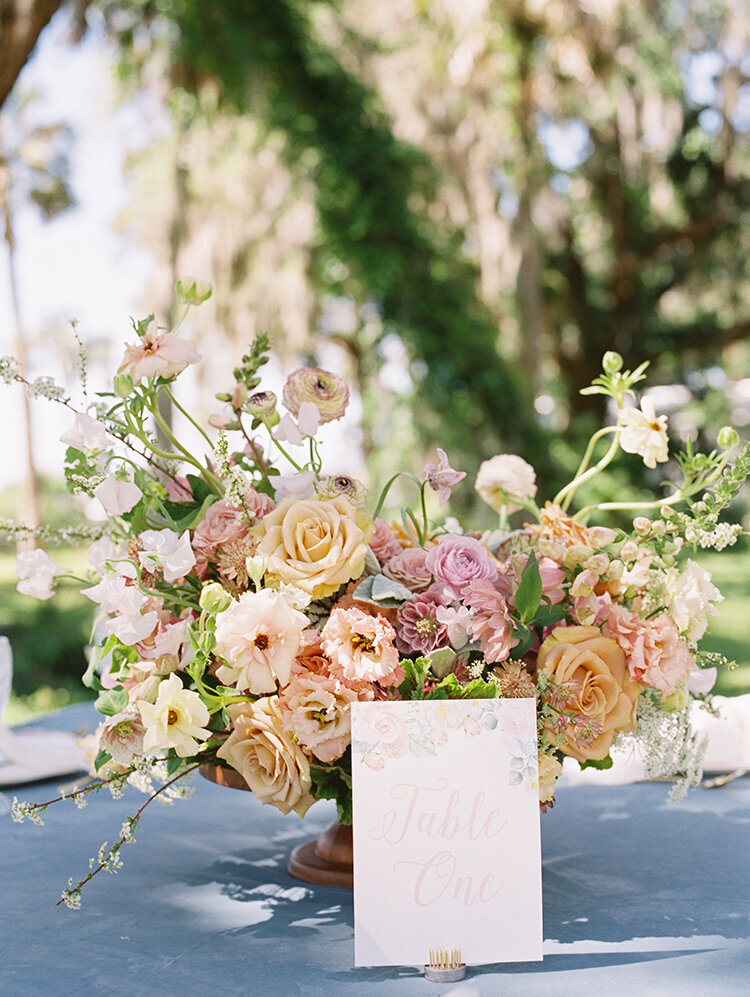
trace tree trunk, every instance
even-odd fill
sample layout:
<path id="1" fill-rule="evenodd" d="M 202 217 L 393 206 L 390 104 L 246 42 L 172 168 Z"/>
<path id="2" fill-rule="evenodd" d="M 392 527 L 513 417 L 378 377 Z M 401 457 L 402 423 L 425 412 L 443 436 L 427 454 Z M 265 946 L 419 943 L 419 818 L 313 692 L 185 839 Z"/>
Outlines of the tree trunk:
<path id="1" fill-rule="evenodd" d="M 25 450 L 25 475 L 19 519 L 33 530 L 41 525 L 41 508 L 38 477 L 35 464 L 30 400 L 25 385 L 20 385 L 22 409 L 22 422 Z M 11 303 L 15 330 L 15 352 L 21 374 L 26 376 L 26 344 L 20 308 L 16 267 L 15 244 L 9 200 L 4 205 L 5 222 L 4 233 L 8 256 L 8 276 L 11 295 Z M 37 545 L 32 541 L 20 541 L 19 546 L 25 547 Z"/>
<path id="2" fill-rule="evenodd" d="M 42 31 L 65 0 L 0 0 L 0 108 L 8 97 L 21 71 L 28 60 Z"/>

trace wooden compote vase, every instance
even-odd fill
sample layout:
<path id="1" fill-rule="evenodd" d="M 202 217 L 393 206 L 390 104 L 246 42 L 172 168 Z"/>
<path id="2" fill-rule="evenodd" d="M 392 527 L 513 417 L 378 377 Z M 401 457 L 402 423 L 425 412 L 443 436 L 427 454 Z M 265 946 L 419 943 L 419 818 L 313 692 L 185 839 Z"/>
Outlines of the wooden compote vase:
<path id="1" fill-rule="evenodd" d="M 353 856 L 352 827 L 335 821 L 316 838 L 297 846 L 291 853 L 287 867 L 289 874 L 295 878 L 312 884 L 349 889 L 353 888 Z M 218 765 L 207 765 L 200 769 L 201 774 L 210 781 L 229 788 L 250 791 L 246 782 L 236 770 Z"/>

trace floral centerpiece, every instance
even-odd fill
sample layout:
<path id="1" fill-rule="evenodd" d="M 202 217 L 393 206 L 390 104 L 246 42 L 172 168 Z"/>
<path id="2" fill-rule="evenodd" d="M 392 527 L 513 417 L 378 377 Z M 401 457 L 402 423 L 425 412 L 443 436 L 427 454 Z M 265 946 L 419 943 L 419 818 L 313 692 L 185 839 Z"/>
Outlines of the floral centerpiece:
<path id="1" fill-rule="evenodd" d="M 200 358 L 191 342 L 156 327 L 152 317 L 137 323 L 110 390 L 90 402 L 64 433 L 68 485 L 97 498 L 108 514 L 106 526 L 85 528 L 93 572 L 81 590 L 99 609 L 96 644 L 83 682 L 98 692 L 97 707 L 103 717 L 92 753 L 93 781 L 67 794 L 79 805 L 104 786 L 119 795 L 128 782 L 148 792 L 148 801 L 180 795 L 180 780 L 203 765 L 231 766 L 261 802 L 302 817 L 318 798 L 335 798 L 341 823 L 351 822 L 350 708 L 358 700 L 536 697 L 538 721 L 538 785 L 541 808 L 550 807 L 566 755 L 585 766 L 609 767 L 612 744 L 625 738 L 641 739 L 653 774 L 674 776 L 682 788 L 700 779 L 700 745 L 688 723 L 691 700 L 708 700 L 719 656 L 700 652 L 697 645 L 721 596 L 705 570 L 684 554 L 688 548 L 729 546 L 742 528 L 718 522 L 750 470 L 749 448 L 729 462 L 738 436 L 725 428 L 717 451 L 704 456 L 688 449 L 676 457 L 681 477 L 653 500 L 573 509 L 577 488 L 608 466 L 620 449 L 641 456 L 650 469 L 668 458 L 667 420 L 633 392 L 646 370 L 624 371 L 618 354 L 605 354 L 602 373 L 588 390 L 607 396 L 616 417 L 593 436 L 573 480 L 550 500 L 538 505 L 535 470 L 518 456 L 502 454 L 482 462 L 474 487 L 499 516 L 498 529 L 484 533 L 428 516 L 426 496 L 433 490 L 441 508 L 464 477 L 441 449 L 418 476 L 403 472 L 415 488 L 415 509 L 403 509 L 395 522 L 384 515 L 393 478 L 373 502 L 361 483 L 324 464 L 317 438 L 319 426 L 344 416 L 350 393 L 340 376 L 315 368 L 298 368 L 286 380 L 281 401 L 260 386 L 269 344 L 259 336 L 234 372 L 223 414 L 211 418 L 216 440 L 176 401 L 172 382 Z M 18 554 L 19 590 L 42 599 L 50 597 L 61 569 L 39 548 Z M 103 846 L 84 880 L 69 883 L 60 902 L 77 908 L 83 887 L 98 871 L 117 869 L 123 844 L 132 841 L 145 804 L 124 824 L 115 845 Z M 28 383 L 11 358 L 2 360 L 2 374 L 72 410 L 66 394 L 47 378 Z M 204 452 L 186 447 L 162 415 L 162 396 L 191 423 Z M 636 512 L 630 531 L 598 525 L 596 513 L 616 509 Z M 206 299 L 211 287 L 190 279 L 177 285 L 186 309 Z M 40 823 L 49 803 L 14 802 L 13 818 Z M 507 517 L 521 509 L 521 527 L 510 531 Z"/>

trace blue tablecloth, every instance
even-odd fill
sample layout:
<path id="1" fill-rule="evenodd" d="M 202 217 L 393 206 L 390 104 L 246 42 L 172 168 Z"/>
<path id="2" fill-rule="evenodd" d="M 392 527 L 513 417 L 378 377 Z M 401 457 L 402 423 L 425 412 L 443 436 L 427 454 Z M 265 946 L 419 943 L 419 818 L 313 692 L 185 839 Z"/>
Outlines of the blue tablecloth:
<path id="1" fill-rule="evenodd" d="M 85 889 L 80 912 L 54 906 L 70 875 L 79 880 L 103 841 L 117 838 L 122 822 L 144 799 L 132 789 L 119 802 L 102 792 L 81 813 L 68 801 L 48 809 L 45 828 L 11 823 L 9 809 L 13 794 L 28 800 L 48 799 L 58 782 L 0 792 L 0 994 L 9 997 L 105 996 L 110 997 L 277 997 L 326 995 L 348 997 L 542 995 L 692 995 L 746 993 L 750 971 L 750 778 L 740 779 L 719 790 L 694 790 L 681 804 L 669 804 L 664 783 L 613 787 L 563 786 L 555 809 L 542 817 L 545 961 L 471 968 L 464 983 L 443 986 L 430 983 L 414 968 L 354 969 L 352 895 L 347 891 L 308 886 L 288 876 L 285 863 L 292 846 L 320 832 L 335 814 L 327 803 L 317 803 L 303 822 L 258 804 L 250 794 L 229 790 L 196 778 L 194 798 L 166 807 L 155 802 L 147 809 L 133 845 L 123 848 L 124 867 L 115 877 L 102 873 Z M 72 730 L 95 723 L 92 707 L 80 704 L 45 719 L 43 725 Z"/>

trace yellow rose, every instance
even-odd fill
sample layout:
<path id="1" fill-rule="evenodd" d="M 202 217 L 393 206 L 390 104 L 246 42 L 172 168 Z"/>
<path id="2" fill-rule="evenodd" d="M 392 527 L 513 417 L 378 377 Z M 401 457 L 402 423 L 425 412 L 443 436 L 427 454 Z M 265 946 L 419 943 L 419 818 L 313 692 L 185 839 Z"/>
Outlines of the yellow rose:
<path id="1" fill-rule="evenodd" d="M 312 794 L 309 762 L 300 748 L 285 729 L 278 696 L 263 698 L 251 703 L 234 704 L 227 708 L 232 721 L 232 732 L 216 754 L 241 775 L 255 796 L 264 804 L 270 804 L 286 814 L 293 810 L 302 818 L 315 800 Z"/>
<path id="2" fill-rule="evenodd" d="M 374 532 L 374 524 L 366 514 L 356 509 L 343 495 L 332 499 L 284 499 L 275 510 L 265 516 L 261 524 L 263 533 L 257 553 L 266 559 L 266 570 L 270 580 L 294 585 L 317 599 L 333 594 L 340 586 L 363 574 L 368 543 Z"/>
<path id="3" fill-rule="evenodd" d="M 603 637 L 598 627 L 592 626 L 557 627 L 539 648 L 537 659 L 537 672 L 546 672 L 559 685 L 572 682 L 577 686 L 564 704 L 565 711 L 573 712 L 593 721 L 600 726 L 599 734 L 582 747 L 570 735 L 560 750 L 581 762 L 588 759 L 601 760 L 607 756 L 616 732 L 631 728 L 634 721 L 635 703 L 643 688 L 630 679 L 625 654 L 614 640 Z"/>

